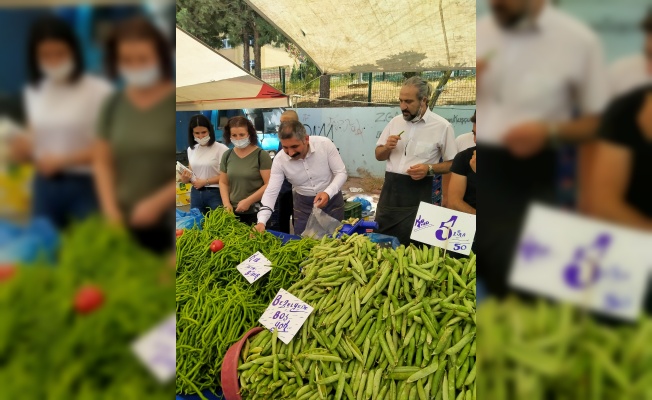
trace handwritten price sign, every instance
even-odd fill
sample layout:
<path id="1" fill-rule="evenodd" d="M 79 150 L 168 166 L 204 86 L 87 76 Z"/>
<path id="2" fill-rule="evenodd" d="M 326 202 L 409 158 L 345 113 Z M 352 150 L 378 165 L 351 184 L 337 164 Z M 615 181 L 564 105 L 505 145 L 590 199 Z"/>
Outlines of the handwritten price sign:
<path id="1" fill-rule="evenodd" d="M 250 284 L 252 284 L 263 276 L 271 270 L 271 262 L 266 258 L 259 252 L 257 252 L 237 266 L 237 270 L 245 277 Z"/>
<path id="2" fill-rule="evenodd" d="M 516 252 L 509 279 L 510 285 L 516 288 L 576 304 L 601 313 L 627 320 L 635 320 L 640 315 L 647 282 L 647 275 L 652 265 L 652 237 L 649 233 L 629 229 L 540 205 L 533 205 L 530 209 L 520 243 Z"/>
<path id="3" fill-rule="evenodd" d="M 476 219 L 475 215 L 469 214 L 430 204 L 421 202 L 419 207 L 410 238 L 417 241 L 442 248 L 465 255 L 469 255 L 475 234 L 476 226 Z"/>
<path id="4" fill-rule="evenodd" d="M 161 383 L 165 383 L 175 377 L 176 369 L 176 321 L 174 313 L 160 324 L 135 341 L 132 345 L 132 350 L 143 363 Z"/>
<path id="5" fill-rule="evenodd" d="M 245 277 L 250 284 L 252 284 L 272 269 L 270 266 L 261 265 L 257 264 L 240 264 L 237 268 L 240 273 Z"/>
<path id="6" fill-rule="evenodd" d="M 309 305 L 291 294 L 284 289 L 280 289 L 272 302 L 265 311 L 258 321 L 269 330 L 278 329 L 278 337 L 283 343 L 288 344 L 297 333 L 314 309 Z"/>

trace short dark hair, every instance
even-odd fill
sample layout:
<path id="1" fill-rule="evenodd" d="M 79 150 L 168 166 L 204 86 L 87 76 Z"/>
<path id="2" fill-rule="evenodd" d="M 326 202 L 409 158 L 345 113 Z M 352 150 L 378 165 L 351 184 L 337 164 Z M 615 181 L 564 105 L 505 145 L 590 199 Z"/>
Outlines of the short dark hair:
<path id="1" fill-rule="evenodd" d="M 208 128 L 210 139 L 206 146 L 210 146 L 214 144 L 216 140 L 215 135 L 214 128 L 212 124 L 208 118 L 201 114 L 198 114 L 191 117 L 189 124 L 188 131 L 188 139 L 189 147 L 193 150 L 196 143 L 194 139 L 193 130 L 194 128 L 199 126 Z"/>
<path id="2" fill-rule="evenodd" d="M 476 111 L 474 111 L 474 113 L 470 119 L 470 120 L 472 123 L 476 123 Z"/>
<path id="3" fill-rule="evenodd" d="M 254 126 L 252 122 L 248 119 L 242 116 L 236 116 L 229 119 L 224 129 L 223 140 L 224 144 L 229 145 L 232 143 L 231 138 L 231 129 L 237 127 L 246 127 L 249 134 L 249 139 L 252 144 L 258 144 L 258 139 L 256 131 Z"/>
<path id="4" fill-rule="evenodd" d="M 117 78 L 119 74 L 118 63 L 118 48 L 120 43 L 124 41 L 135 40 L 144 40 L 151 41 L 155 48 L 158 58 L 163 78 L 170 80 L 174 79 L 173 67 L 171 51 L 172 51 L 170 44 L 159 29 L 154 26 L 150 21 L 143 17 L 133 17 L 119 23 L 115 28 L 106 43 L 106 61 L 105 63 L 108 76 L 113 79 Z"/>
<path id="5" fill-rule="evenodd" d="M 29 80 L 31 84 L 36 85 L 44 78 L 38 60 L 38 46 L 43 42 L 47 40 L 54 40 L 64 42 L 68 45 L 72 53 L 75 66 L 72 74 L 70 78 L 71 83 L 77 81 L 83 73 L 84 69 L 84 65 L 83 58 L 79 41 L 70 25 L 65 21 L 57 17 L 51 16 L 47 16 L 35 21 L 30 30 L 28 42 L 28 68 Z"/>
<path id="6" fill-rule="evenodd" d="M 279 128 L 279 139 L 284 140 L 295 138 L 303 142 L 308 135 L 307 134 L 304 125 L 300 121 L 294 120 L 282 122 Z"/>
<path id="7" fill-rule="evenodd" d="M 649 8 L 644 18 L 641 22 L 640 26 L 643 31 L 648 34 L 652 33 L 652 8 Z"/>

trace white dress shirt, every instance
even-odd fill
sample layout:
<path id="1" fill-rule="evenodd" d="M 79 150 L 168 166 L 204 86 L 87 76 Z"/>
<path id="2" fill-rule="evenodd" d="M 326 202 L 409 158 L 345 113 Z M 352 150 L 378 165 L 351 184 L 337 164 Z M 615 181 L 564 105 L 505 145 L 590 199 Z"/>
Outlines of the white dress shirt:
<path id="1" fill-rule="evenodd" d="M 193 149 L 189 147 L 187 149 L 189 164 L 195 176 L 201 180 L 205 180 L 220 175 L 220 163 L 223 155 L 229 148 L 222 143 L 216 142 L 209 146 L 202 146 L 196 143 Z M 219 187 L 218 183 L 213 183 L 204 187 Z"/>
<path id="2" fill-rule="evenodd" d="M 58 84 L 45 79 L 37 86 L 30 85 L 25 88 L 24 99 L 28 122 L 34 134 L 34 156 L 36 161 L 45 155 L 58 156 L 66 156 L 87 149 L 91 146 L 96 135 L 96 129 L 97 119 L 103 103 L 112 91 L 112 86 L 106 80 L 90 75 L 82 75 L 78 81 L 72 84 Z M 91 165 L 67 167 L 65 172 L 82 173 L 87 174 L 91 173 Z"/>
<path id="3" fill-rule="evenodd" d="M 469 132 L 463 134 L 459 136 L 455 139 L 456 144 L 458 153 L 471 147 L 477 146 L 476 145 L 473 132 Z"/>
<path id="4" fill-rule="evenodd" d="M 331 199 L 340 191 L 347 178 L 346 168 L 336 147 L 329 138 L 318 136 L 310 136 L 308 153 L 304 159 L 293 159 L 283 151 L 276 155 L 273 161 L 269 182 L 261 202 L 264 207 L 274 208 L 280 190 L 286 177 L 297 193 L 304 196 L 315 196 L 319 193 L 326 192 Z M 271 211 L 264 209 L 258 213 L 258 222 L 266 224 L 271 216 Z"/>
<path id="5" fill-rule="evenodd" d="M 640 53 L 635 55 L 629 56 L 621 59 L 612 64 L 609 69 L 609 79 L 611 87 L 611 91 L 613 98 L 623 95 L 652 82 L 652 76 L 647 71 L 647 61 L 644 54 Z"/>
<path id="6" fill-rule="evenodd" d="M 479 143 L 502 145 L 502 139 L 509 129 L 521 123 L 532 121 L 559 122 L 571 120 L 574 110 L 583 115 L 600 114 L 609 100 L 609 89 L 606 83 L 607 73 L 601 44 L 596 34 L 584 24 L 565 14 L 546 2 L 532 26 L 514 31 L 503 30 L 490 14 L 480 19 L 477 24 L 477 54 L 479 60 L 486 60 L 486 67 L 478 83 L 477 98 L 477 111 L 482 114 L 477 123 L 477 128 L 481 133 L 477 139 Z"/>
<path id="7" fill-rule="evenodd" d="M 427 109 L 420 121 L 415 123 L 405 120 L 401 114 L 393 118 L 383 131 L 377 142 L 377 146 L 384 145 L 390 135 L 397 135 L 403 131 L 396 148 L 392 150 L 386 164 L 386 171 L 394 173 L 407 175 L 407 170 L 412 166 L 418 164 L 437 164 L 443 156 L 444 161 L 452 160 L 457 153 L 454 130 L 449 121 Z"/>

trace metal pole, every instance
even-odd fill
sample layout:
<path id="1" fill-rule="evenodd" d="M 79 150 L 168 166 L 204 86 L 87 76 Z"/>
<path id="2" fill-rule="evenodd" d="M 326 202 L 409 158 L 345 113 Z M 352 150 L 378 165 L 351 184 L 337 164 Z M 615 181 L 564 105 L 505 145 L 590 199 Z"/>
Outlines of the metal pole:
<path id="1" fill-rule="evenodd" d="M 368 76 L 369 76 L 368 91 L 368 106 L 371 106 L 372 96 L 372 73 L 370 72 Z"/>
<path id="2" fill-rule="evenodd" d="M 286 93 L 286 72 L 285 67 L 282 67 L 282 73 L 281 77 L 282 81 L 282 92 L 285 93 Z"/>

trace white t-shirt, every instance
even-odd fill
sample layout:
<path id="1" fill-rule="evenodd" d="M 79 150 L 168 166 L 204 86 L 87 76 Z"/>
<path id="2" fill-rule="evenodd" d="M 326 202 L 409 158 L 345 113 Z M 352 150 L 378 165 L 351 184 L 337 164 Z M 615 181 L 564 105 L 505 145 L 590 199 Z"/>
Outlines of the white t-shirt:
<path id="1" fill-rule="evenodd" d="M 447 120 L 428 109 L 424 114 L 422 120 L 416 123 L 405 121 L 402 115 L 398 115 L 391 120 L 383 131 L 377 142 L 377 146 L 384 145 L 390 135 L 396 135 L 404 131 L 395 149 L 391 152 L 386 165 L 386 171 L 394 173 L 407 175 L 407 170 L 412 166 L 418 164 L 438 164 L 441 157 L 445 161 L 452 160 L 458 152 L 455 142 L 454 130 L 451 124 Z"/>
<path id="2" fill-rule="evenodd" d="M 646 70 L 646 61 L 644 54 L 637 54 L 620 59 L 610 66 L 609 71 L 609 79 L 611 87 L 611 91 L 614 98 L 623 95 L 647 84 L 652 84 L 652 76 Z"/>
<path id="3" fill-rule="evenodd" d="M 486 60 L 486 67 L 477 88 L 477 109 L 482 111 L 482 117 L 477 122 L 478 142 L 502 146 L 504 136 L 510 128 L 522 123 L 533 121 L 562 122 L 571 120 L 576 110 L 582 115 L 594 115 L 602 112 L 610 97 L 605 63 L 601 43 L 598 37 L 589 27 L 546 2 L 531 28 L 518 31 L 509 31 L 502 29 L 491 14 L 479 19 L 477 23 L 477 58 Z"/>
<path id="4" fill-rule="evenodd" d="M 456 144 L 458 153 L 471 147 L 477 146 L 476 145 L 474 138 L 474 133 L 472 132 L 462 134 L 455 139 Z"/>
<path id="5" fill-rule="evenodd" d="M 193 149 L 189 147 L 187 149 L 189 164 L 196 177 L 203 180 L 220 175 L 220 163 L 223 155 L 229 148 L 222 143 L 216 142 L 209 146 L 202 146 L 196 143 Z M 220 187 L 217 183 L 208 185 L 206 187 Z"/>
<path id="6" fill-rule="evenodd" d="M 42 155 L 65 156 L 87 149 L 91 146 L 96 135 L 97 118 L 104 102 L 114 89 L 109 82 L 96 76 L 85 74 L 76 82 L 72 84 L 57 84 L 46 79 L 37 86 L 30 85 L 25 88 L 24 95 L 25 106 L 28 122 L 34 134 L 34 157 L 37 161 Z M 91 165 L 68 167 L 64 172 L 91 174 Z"/>

